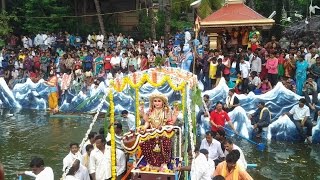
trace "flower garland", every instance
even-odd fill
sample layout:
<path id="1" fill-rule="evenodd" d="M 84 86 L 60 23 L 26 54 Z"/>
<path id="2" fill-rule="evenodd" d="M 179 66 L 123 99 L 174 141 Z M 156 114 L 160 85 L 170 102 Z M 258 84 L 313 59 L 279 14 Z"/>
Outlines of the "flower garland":
<path id="1" fill-rule="evenodd" d="M 192 124 L 191 111 L 191 101 L 189 100 L 187 100 L 187 110 L 188 116 L 187 114 L 188 120 L 189 129 L 190 143 L 191 149 L 193 153 L 192 153 L 193 155 L 193 159 L 195 155 L 194 152 L 195 145 L 194 142 L 195 144 L 194 139 L 193 128 Z M 188 85 L 186 89 L 186 94 L 190 95 L 188 94 L 190 94 L 190 89 Z"/>
<path id="2" fill-rule="evenodd" d="M 111 170 L 112 180 L 115 180 L 117 175 L 116 172 L 116 150 L 115 137 L 115 133 L 114 126 L 111 126 L 110 130 L 111 138 Z M 109 92 L 110 110 L 110 124 L 114 124 L 115 120 L 114 111 L 115 113 L 114 101 L 113 96 L 113 92 L 111 89 Z"/>
<path id="3" fill-rule="evenodd" d="M 171 79 L 169 75 L 165 75 L 160 81 L 161 82 L 153 82 L 153 79 L 147 74 L 143 74 L 143 75 L 140 80 L 136 83 L 135 83 L 128 77 L 124 77 L 121 82 L 117 80 L 117 83 L 112 83 L 113 88 L 118 92 L 122 92 L 125 89 L 126 85 L 130 85 L 130 87 L 135 88 L 139 88 L 144 84 L 147 82 L 152 86 L 157 88 L 163 85 L 167 82 L 171 88 L 175 91 L 180 91 L 185 88 L 184 87 L 186 84 L 186 82 L 184 81 L 178 85 L 175 84 Z"/>
<path id="4" fill-rule="evenodd" d="M 139 88 L 135 88 L 135 96 L 136 102 L 135 100 L 136 112 L 136 121 L 135 125 L 137 125 L 134 127 L 138 128 L 140 125 L 140 101 L 139 92 Z"/>
<path id="5" fill-rule="evenodd" d="M 182 101 L 181 99 L 182 105 L 182 113 L 184 116 L 185 112 L 185 106 L 186 96 L 185 89 L 184 87 L 181 91 Z"/>

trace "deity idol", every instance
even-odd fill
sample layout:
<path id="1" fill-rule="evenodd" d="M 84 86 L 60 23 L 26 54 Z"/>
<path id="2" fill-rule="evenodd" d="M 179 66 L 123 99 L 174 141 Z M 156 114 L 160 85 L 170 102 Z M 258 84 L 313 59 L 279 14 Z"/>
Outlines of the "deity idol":
<path id="1" fill-rule="evenodd" d="M 135 142 L 140 141 L 139 145 L 141 149 L 143 155 L 147 162 L 145 169 L 146 171 L 153 170 L 157 170 L 164 171 L 168 170 L 167 164 L 171 162 L 172 155 L 171 150 L 172 149 L 171 142 L 171 138 L 173 134 L 173 128 L 168 128 L 168 126 L 172 126 L 176 122 L 179 112 L 178 108 L 176 105 L 173 111 L 171 111 L 168 104 L 168 100 L 166 96 L 162 94 L 153 94 L 150 98 L 149 109 L 146 113 L 142 112 L 145 123 L 144 125 L 137 129 L 138 138 L 133 140 Z M 123 144 L 126 149 L 135 149 L 138 147 L 128 147 L 129 140 L 123 139 Z M 137 143 L 131 143 L 132 145 Z M 166 126 L 166 128 L 162 127 Z"/>

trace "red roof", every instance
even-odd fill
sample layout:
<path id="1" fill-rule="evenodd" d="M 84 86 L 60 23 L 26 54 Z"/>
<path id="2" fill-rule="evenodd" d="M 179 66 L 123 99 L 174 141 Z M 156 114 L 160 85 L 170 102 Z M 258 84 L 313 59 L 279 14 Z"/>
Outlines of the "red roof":
<path id="1" fill-rule="evenodd" d="M 274 20 L 270 19 L 264 17 L 247 6 L 243 3 L 238 3 L 234 4 L 227 4 L 225 5 L 220 9 L 210 15 L 201 21 L 201 24 L 205 25 L 214 24 L 216 25 L 214 26 L 220 25 L 235 24 L 233 25 L 240 24 L 246 24 L 244 23 L 251 24 L 261 24 L 259 25 L 269 24 L 269 25 L 274 23 Z"/>

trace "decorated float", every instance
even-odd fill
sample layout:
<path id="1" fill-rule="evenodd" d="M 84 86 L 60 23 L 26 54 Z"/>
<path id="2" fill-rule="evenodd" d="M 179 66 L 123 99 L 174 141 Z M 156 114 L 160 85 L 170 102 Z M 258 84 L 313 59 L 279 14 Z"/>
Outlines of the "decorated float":
<path id="1" fill-rule="evenodd" d="M 188 153 L 186 153 L 189 146 L 192 151 L 196 143 L 195 112 L 195 108 L 196 104 L 191 103 L 192 97 L 196 96 L 198 91 L 197 84 L 197 77 L 190 72 L 175 68 L 156 68 L 134 73 L 122 78 L 115 79 L 111 84 L 109 92 L 110 124 L 115 123 L 115 107 L 114 96 L 125 91 L 130 91 L 134 90 L 135 100 L 134 106 L 135 122 L 135 129 L 124 134 L 122 141 L 122 145 L 127 153 L 132 157 L 132 165 L 127 176 L 131 173 L 131 179 L 153 179 L 161 177 L 168 179 L 178 179 L 178 174 L 175 174 L 174 168 L 188 163 Z M 116 149 L 115 141 L 112 141 L 112 177 L 115 178 L 116 174 L 115 153 Z M 140 93 L 140 88 L 149 84 L 154 88 L 152 92 L 146 95 Z M 158 92 L 157 90 L 165 87 L 173 90 L 166 94 Z M 111 140 L 115 139 L 114 129 L 110 128 Z"/>

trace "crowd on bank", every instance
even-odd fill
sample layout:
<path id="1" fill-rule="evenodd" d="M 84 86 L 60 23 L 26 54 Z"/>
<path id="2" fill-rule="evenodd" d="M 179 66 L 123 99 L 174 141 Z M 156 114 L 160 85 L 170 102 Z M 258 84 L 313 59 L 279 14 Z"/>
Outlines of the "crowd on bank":
<path id="1" fill-rule="evenodd" d="M 55 34 L 43 33 L 33 37 L 23 36 L 19 38 L 15 36 L 8 37 L 8 45 L 0 52 L 0 76 L 4 77 L 9 87 L 13 88 L 16 83 L 24 82 L 27 77 L 34 77 L 47 79 L 51 70 L 61 78 L 65 74 L 72 75 L 72 79 L 81 82 L 79 89 L 85 90 L 92 85 L 115 77 L 121 77 L 126 74 L 158 66 L 180 67 L 184 69 L 193 71 L 190 61 L 196 60 L 194 71 L 204 86 L 204 90 L 209 90 L 215 87 L 223 76 L 226 80 L 229 87 L 235 89 L 237 93 L 247 93 L 251 91 L 257 94 L 265 93 L 271 90 L 279 81 L 283 83 L 285 87 L 302 96 L 306 94 L 311 95 L 320 91 L 320 75 L 319 42 L 304 42 L 297 40 L 289 40 L 284 37 L 278 40 L 273 36 L 269 42 L 263 43 L 259 32 L 253 28 L 250 32 L 247 28 L 223 32 L 223 39 L 221 49 L 210 49 L 208 38 L 205 33 L 201 33 L 196 52 L 189 54 L 192 45 L 191 36 L 188 31 L 177 32 L 166 45 L 163 37 L 157 40 L 153 39 L 135 40 L 131 36 L 109 34 L 105 36 L 93 33 L 84 38 L 78 35 L 69 34 L 68 32 Z M 183 44 L 190 44 L 189 48 L 184 49 Z M 162 61 L 158 64 L 156 57 L 161 57 Z M 66 83 L 65 89 L 69 88 L 70 84 Z M 66 77 L 66 81 L 71 79 Z"/>

